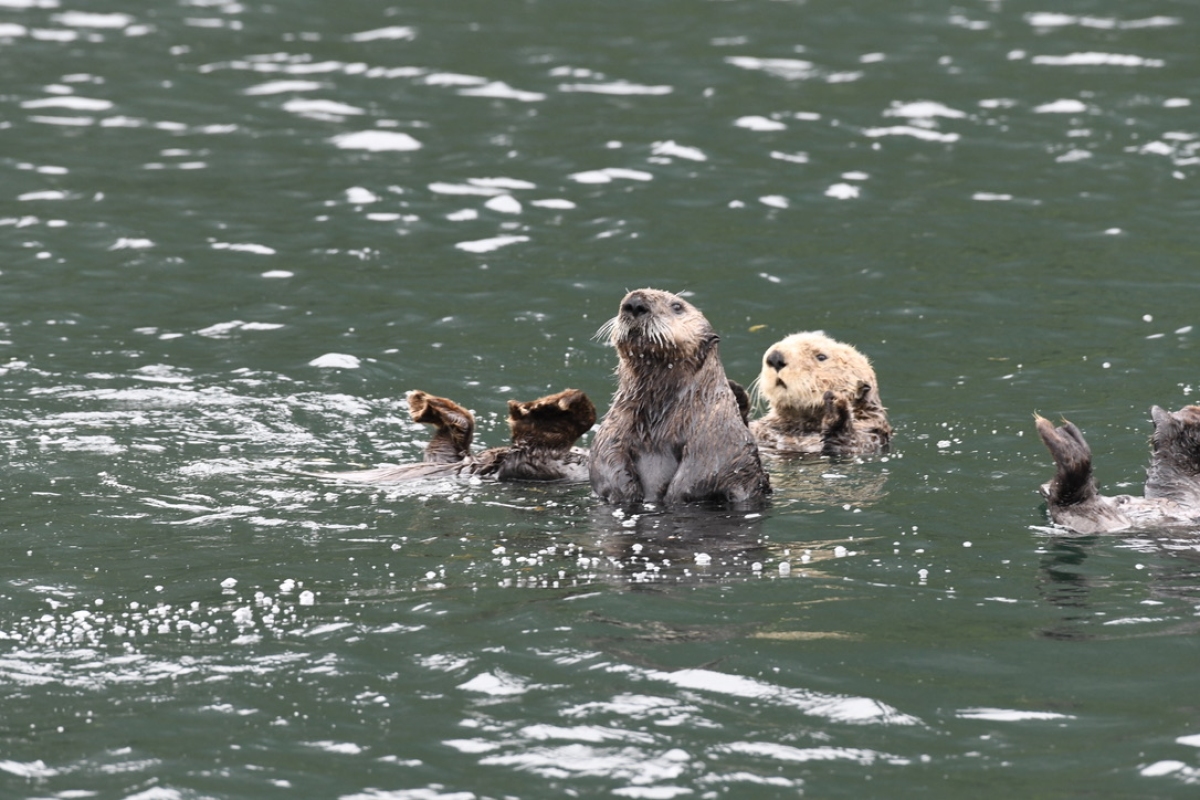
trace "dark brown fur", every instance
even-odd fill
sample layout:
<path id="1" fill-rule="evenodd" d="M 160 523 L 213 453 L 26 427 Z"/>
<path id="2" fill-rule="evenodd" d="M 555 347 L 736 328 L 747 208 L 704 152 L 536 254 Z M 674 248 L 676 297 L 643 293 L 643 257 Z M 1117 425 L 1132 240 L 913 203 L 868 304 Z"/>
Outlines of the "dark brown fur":
<path id="1" fill-rule="evenodd" d="M 1138 528 L 1200 525 L 1200 408 L 1191 405 L 1171 414 L 1155 405 L 1150 411 L 1156 428 L 1152 437 L 1152 455 L 1143 497 L 1127 495 L 1107 496 L 1100 494 L 1094 478 L 1091 451 L 1078 428 L 1068 421 L 1056 428 L 1049 420 L 1035 415 L 1038 433 L 1054 458 L 1056 469 L 1053 479 L 1041 487 L 1052 521 L 1080 533 L 1104 533 Z"/>
<path id="2" fill-rule="evenodd" d="M 715 501 L 739 505 L 760 504 L 771 489 L 737 396 L 726 377 L 718 353 L 719 338 L 701 312 L 678 296 L 649 288 L 630 292 L 621 302 L 618 315 L 601 329 L 619 353 L 618 386 L 610 409 L 596 433 L 591 450 L 590 471 L 592 487 L 601 499 L 618 505 Z"/>
<path id="3" fill-rule="evenodd" d="M 567 481 L 582 482 L 588 480 L 587 454 L 572 445 L 595 424 L 596 410 L 589 398 L 580 390 L 568 389 L 558 393 L 527 402 L 508 401 L 512 443 L 508 446 L 491 448 L 476 455 L 470 449 L 474 431 L 474 417 L 468 410 L 448 399 L 417 391 L 408 393 L 410 414 L 414 420 L 433 426 L 435 433 L 426 447 L 424 462 L 348 473 L 325 473 L 326 477 L 370 483 L 391 483 L 426 478 L 476 475 L 502 481 Z"/>

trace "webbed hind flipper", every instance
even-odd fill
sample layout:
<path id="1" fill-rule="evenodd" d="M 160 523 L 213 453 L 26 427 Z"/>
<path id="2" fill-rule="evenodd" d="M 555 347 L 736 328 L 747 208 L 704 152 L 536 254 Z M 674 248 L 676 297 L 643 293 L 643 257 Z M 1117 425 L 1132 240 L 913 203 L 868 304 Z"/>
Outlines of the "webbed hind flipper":
<path id="1" fill-rule="evenodd" d="M 1094 479 L 1091 450 L 1079 429 L 1067 420 L 1059 427 L 1039 415 L 1034 416 L 1039 435 L 1055 461 L 1056 471 L 1053 479 L 1041 487 L 1051 517 L 1054 522 L 1082 533 L 1096 533 L 1127 529 L 1133 524 L 1130 518 L 1115 507 L 1110 500 L 1100 494 Z"/>
<path id="2" fill-rule="evenodd" d="M 408 392 L 407 398 L 411 417 L 414 421 L 431 425 L 435 430 L 432 438 L 425 448 L 424 463 L 456 463 L 470 457 L 470 446 L 473 438 L 474 420 L 472 413 L 448 399 L 432 395 L 418 390 Z"/>

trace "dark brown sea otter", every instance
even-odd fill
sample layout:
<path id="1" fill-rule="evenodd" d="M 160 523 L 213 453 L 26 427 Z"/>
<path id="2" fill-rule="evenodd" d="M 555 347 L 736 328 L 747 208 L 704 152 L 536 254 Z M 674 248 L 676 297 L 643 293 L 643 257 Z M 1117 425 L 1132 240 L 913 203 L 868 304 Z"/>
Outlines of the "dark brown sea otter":
<path id="1" fill-rule="evenodd" d="M 1054 458 L 1056 469 L 1055 478 L 1041 487 L 1052 521 L 1080 533 L 1102 533 L 1132 529 L 1189 525 L 1200 527 L 1200 406 L 1188 406 L 1172 414 L 1155 405 L 1151 410 L 1155 428 L 1152 438 L 1152 459 L 1148 471 L 1143 497 L 1127 495 L 1101 496 L 1094 479 L 1091 451 L 1078 428 L 1069 421 L 1058 427 L 1043 417 L 1035 416 L 1038 433 Z"/>
<path id="2" fill-rule="evenodd" d="M 587 452 L 574 447 L 575 442 L 594 425 L 597 414 L 589 398 L 580 390 L 569 389 L 528 402 L 508 401 L 512 444 L 472 454 L 470 449 L 474 432 L 474 418 L 471 412 L 451 400 L 419 391 L 408 392 L 407 399 L 412 420 L 433 426 L 435 433 L 426 447 L 423 462 L 354 472 L 322 474 L 327 477 L 359 482 L 384 483 L 448 476 L 478 476 L 503 481 L 560 481 L 583 482 L 588 480 Z"/>
<path id="3" fill-rule="evenodd" d="M 640 289 L 625 295 L 617 316 L 603 326 L 597 336 L 607 338 L 619 353 L 618 386 L 610 408 L 594 437 L 589 465 L 592 488 L 601 499 L 614 504 L 663 503 L 669 505 L 697 501 L 715 501 L 741 506 L 761 504 L 771 488 L 736 394 L 727 379 L 718 354 L 719 337 L 700 311 L 677 295 L 653 289 Z"/>

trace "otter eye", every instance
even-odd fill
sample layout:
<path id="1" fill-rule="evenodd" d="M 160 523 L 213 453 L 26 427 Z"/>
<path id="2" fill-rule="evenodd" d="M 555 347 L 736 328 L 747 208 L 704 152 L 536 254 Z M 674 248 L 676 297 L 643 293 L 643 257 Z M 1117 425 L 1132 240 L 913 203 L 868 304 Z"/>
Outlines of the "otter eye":
<path id="1" fill-rule="evenodd" d="M 678 314 L 683 313 L 684 309 L 684 305 L 680 302 L 676 301 L 671 304 L 671 307 L 674 312 Z"/>
<path id="2" fill-rule="evenodd" d="M 823 353 L 819 353 L 815 356 L 817 360 L 822 362 L 828 359 L 827 355 Z"/>

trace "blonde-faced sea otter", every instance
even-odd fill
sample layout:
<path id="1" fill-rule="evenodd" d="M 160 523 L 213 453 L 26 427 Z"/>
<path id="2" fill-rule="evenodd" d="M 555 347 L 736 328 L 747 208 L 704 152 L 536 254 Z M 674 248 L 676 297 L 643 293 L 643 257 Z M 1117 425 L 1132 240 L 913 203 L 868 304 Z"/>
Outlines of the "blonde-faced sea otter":
<path id="1" fill-rule="evenodd" d="M 876 376 L 867 358 L 850 345 L 836 341 L 820 332 L 804 332 L 790 335 L 768 348 L 763 358 L 762 370 L 751 389 L 769 403 L 769 412 L 749 425 L 759 444 L 767 451 L 816 454 L 835 456 L 877 453 L 886 450 L 892 437 L 892 429 L 880 400 Z"/>
<path id="2" fill-rule="evenodd" d="M 761 504 L 771 488 L 735 392 L 727 379 L 718 354 L 719 337 L 701 312 L 681 297 L 660 290 L 642 289 L 628 293 L 620 303 L 618 315 L 602 327 L 596 336 L 605 338 L 618 350 L 618 386 L 610 408 L 593 438 L 589 466 L 592 488 L 601 499 L 617 505 L 714 501 L 740 506 Z"/>

